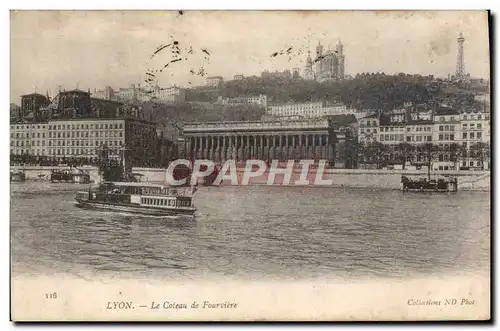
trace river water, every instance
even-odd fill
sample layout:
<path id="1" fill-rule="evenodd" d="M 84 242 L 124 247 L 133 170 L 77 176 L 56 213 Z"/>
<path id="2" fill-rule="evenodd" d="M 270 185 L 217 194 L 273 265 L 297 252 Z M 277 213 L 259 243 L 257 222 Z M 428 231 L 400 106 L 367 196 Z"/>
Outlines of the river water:
<path id="1" fill-rule="evenodd" d="M 209 277 L 245 279 L 296 279 L 330 277 L 342 279 L 384 277 L 403 278 L 483 273 L 490 271 L 490 196 L 488 192 L 461 192 L 446 194 L 408 193 L 392 190 L 253 186 L 243 187 L 201 187 L 196 193 L 197 217 L 191 221 L 184 218 L 166 219 L 83 210 L 75 207 L 73 201 L 77 189 L 84 189 L 85 185 L 27 182 L 11 184 L 11 264 L 13 276 L 68 275 L 89 279 L 102 276 L 123 279 L 201 279 Z"/>

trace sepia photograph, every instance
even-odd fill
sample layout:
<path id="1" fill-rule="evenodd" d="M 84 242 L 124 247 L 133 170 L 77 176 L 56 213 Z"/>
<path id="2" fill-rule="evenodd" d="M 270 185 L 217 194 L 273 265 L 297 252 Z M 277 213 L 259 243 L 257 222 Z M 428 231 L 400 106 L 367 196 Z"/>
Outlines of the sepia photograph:
<path id="1" fill-rule="evenodd" d="M 101 321 L 218 321 L 330 321 L 488 321 L 491 317 L 491 107 L 490 12 L 486 10 L 376 10 L 11 10 L 10 15 L 10 141 L 10 315 L 12 322 Z"/>

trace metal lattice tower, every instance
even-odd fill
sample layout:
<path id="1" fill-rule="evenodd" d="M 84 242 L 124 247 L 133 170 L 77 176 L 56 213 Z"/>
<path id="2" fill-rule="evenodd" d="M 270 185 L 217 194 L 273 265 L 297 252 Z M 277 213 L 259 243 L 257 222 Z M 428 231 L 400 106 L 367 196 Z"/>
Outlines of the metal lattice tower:
<path id="1" fill-rule="evenodd" d="M 464 60 L 463 45 L 465 41 L 465 37 L 464 39 L 462 32 L 461 34 L 460 32 L 458 40 L 457 38 L 458 45 L 457 62 L 456 71 L 456 75 L 459 79 L 464 77 L 465 75 L 465 65 Z"/>

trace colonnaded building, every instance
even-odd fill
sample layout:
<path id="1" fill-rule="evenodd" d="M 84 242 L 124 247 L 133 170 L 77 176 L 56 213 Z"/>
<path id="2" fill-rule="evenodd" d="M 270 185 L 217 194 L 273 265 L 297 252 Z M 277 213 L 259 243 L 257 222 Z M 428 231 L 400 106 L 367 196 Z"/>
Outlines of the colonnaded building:
<path id="1" fill-rule="evenodd" d="M 337 131 L 328 119 L 299 119 L 301 120 L 277 121 L 252 121 L 230 122 L 186 123 L 183 129 L 185 157 L 193 159 L 208 159 L 218 162 L 233 159 L 244 162 L 249 159 L 272 160 L 276 159 L 281 161 L 306 159 L 317 160 L 326 160 L 330 163 L 334 163 L 337 155 L 335 149 L 336 143 L 341 140 L 345 140 L 346 136 L 345 132 Z"/>

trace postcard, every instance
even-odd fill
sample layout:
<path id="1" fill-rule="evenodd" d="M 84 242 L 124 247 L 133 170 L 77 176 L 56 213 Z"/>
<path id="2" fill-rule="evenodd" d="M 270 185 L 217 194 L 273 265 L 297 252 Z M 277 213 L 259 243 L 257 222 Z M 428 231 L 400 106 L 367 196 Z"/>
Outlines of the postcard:
<path id="1" fill-rule="evenodd" d="M 10 15 L 10 215 L 11 319 L 16 322 L 49 321 L 400 321 L 489 320 L 491 281 L 491 120 L 489 11 L 171 11 L 11 10 Z"/>

